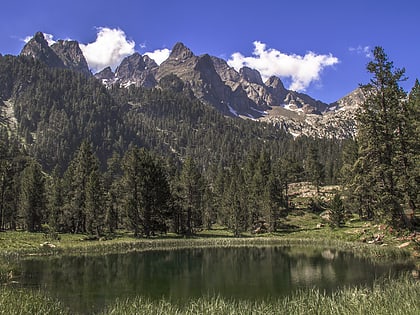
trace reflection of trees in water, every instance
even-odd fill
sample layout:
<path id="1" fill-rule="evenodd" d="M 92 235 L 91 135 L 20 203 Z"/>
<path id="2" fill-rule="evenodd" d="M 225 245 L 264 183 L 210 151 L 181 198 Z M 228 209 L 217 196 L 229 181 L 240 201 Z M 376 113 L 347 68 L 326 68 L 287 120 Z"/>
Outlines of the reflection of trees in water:
<path id="1" fill-rule="evenodd" d="M 355 257 L 349 253 L 329 249 L 315 250 L 310 248 L 272 247 L 233 247 L 227 248 L 185 249 L 162 251 L 136 252 L 125 254 L 115 254 L 100 256 L 86 256 L 40 259 L 23 261 L 23 283 L 36 284 L 68 304 L 76 311 L 89 309 L 92 304 L 102 306 L 119 298 L 137 295 L 143 295 L 159 299 L 163 297 L 171 298 L 175 301 L 185 301 L 190 298 L 210 294 L 216 294 L 227 297 L 235 297 L 255 299 L 273 296 L 286 295 L 296 288 L 316 286 L 329 291 L 340 285 L 348 285 L 365 283 L 387 272 L 390 266 L 376 266 L 369 262 Z"/>

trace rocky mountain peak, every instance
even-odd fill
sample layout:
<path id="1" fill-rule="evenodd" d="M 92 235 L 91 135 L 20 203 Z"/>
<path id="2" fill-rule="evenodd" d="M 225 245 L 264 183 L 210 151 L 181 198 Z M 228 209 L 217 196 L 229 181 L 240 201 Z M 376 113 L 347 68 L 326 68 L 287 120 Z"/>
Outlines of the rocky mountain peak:
<path id="1" fill-rule="evenodd" d="M 116 80 L 122 85 L 127 86 L 133 84 L 140 86 L 151 87 L 155 86 L 157 82 L 154 76 L 154 72 L 155 72 L 158 66 L 152 59 L 146 56 L 143 56 L 136 52 L 136 53 L 125 58 L 123 60 L 116 70 L 115 73 Z"/>
<path id="2" fill-rule="evenodd" d="M 276 89 L 281 90 L 286 90 L 283 83 L 279 78 L 275 76 L 271 76 L 265 83 L 266 86 Z"/>
<path id="3" fill-rule="evenodd" d="M 263 85 L 263 82 L 260 74 L 257 70 L 249 68 L 250 67 L 242 67 L 239 71 L 239 73 L 243 79 L 251 83 L 255 83 L 261 85 Z"/>
<path id="4" fill-rule="evenodd" d="M 53 44 L 51 48 L 57 55 L 61 60 L 63 62 L 64 66 L 70 69 L 78 71 L 87 74 L 91 74 L 89 67 L 81 49 L 77 41 L 68 41 L 60 40 Z"/>
<path id="5" fill-rule="evenodd" d="M 138 53 L 134 53 L 134 54 L 124 58 L 119 66 L 117 67 L 116 72 L 117 77 L 121 79 L 125 79 L 133 75 L 136 70 L 144 70 L 145 66 L 142 56 Z"/>
<path id="6" fill-rule="evenodd" d="M 334 110 L 353 109 L 355 110 L 358 107 L 365 101 L 365 97 L 361 88 L 357 88 L 336 102 L 330 104 L 330 109 Z"/>
<path id="7" fill-rule="evenodd" d="M 153 59 L 146 55 L 144 55 L 143 58 L 143 60 L 147 68 L 149 68 L 149 69 L 158 67 L 158 64 Z"/>
<path id="8" fill-rule="evenodd" d="M 20 54 L 24 56 L 29 56 L 39 60 L 49 66 L 63 68 L 65 63 L 61 60 L 58 56 L 48 44 L 42 32 L 37 32 L 32 39 L 28 41 L 22 50 Z"/>
<path id="9" fill-rule="evenodd" d="M 95 74 L 95 76 L 96 78 L 105 82 L 109 81 L 110 80 L 114 79 L 115 75 L 111 68 L 112 67 L 107 67 L 105 68 L 99 72 Z"/>
<path id="10" fill-rule="evenodd" d="M 179 43 L 176 43 L 174 47 L 173 47 L 170 55 L 169 58 L 174 59 L 183 60 L 188 59 L 194 56 L 193 52 L 181 42 L 177 42 Z"/>
<path id="11" fill-rule="evenodd" d="M 47 40 L 46 42 L 45 37 L 43 33 L 39 31 L 38 32 L 37 31 L 32 39 L 37 42 L 40 43 L 42 43 L 48 45 Z"/>

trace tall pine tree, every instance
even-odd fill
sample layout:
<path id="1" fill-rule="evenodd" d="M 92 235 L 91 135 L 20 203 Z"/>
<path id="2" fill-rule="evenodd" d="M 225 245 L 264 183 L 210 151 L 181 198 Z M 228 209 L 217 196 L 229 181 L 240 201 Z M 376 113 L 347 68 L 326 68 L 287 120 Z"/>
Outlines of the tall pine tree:
<path id="1" fill-rule="evenodd" d="M 31 160 L 23 172 L 21 182 L 21 191 L 20 202 L 21 214 L 24 225 L 29 232 L 34 232 L 41 231 L 41 224 L 44 222 L 46 206 L 45 184 L 45 180 L 40 164 Z"/>
<path id="2" fill-rule="evenodd" d="M 358 112 L 357 116 L 358 128 L 357 141 L 359 145 L 358 158 L 355 163 L 353 184 L 355 191 L 359 191 L 360 201 L 369 204 L 372 212 L 378 217 L 389 220 L 394 227 L 406 227 L 410 225 L 404 214 L 404 209 L 413 201 L 408 189 L 411 175 L 407 172 L 409 167 L 413 162 L 409 152 L 413 152 L 413 147 L 418 141 L 413 133 L 411 112 L 407 106 L 407 96 L 405 92 L 400 86 L 400 82 L 404 80 L 405 69 L 395 69 L 393 65 L 381 47 L 376 47 L 373 52 L 375 59 L 368 64 L 367 69 L 373 76 L 370 83 L 362 86 L 365 99 Z"/>

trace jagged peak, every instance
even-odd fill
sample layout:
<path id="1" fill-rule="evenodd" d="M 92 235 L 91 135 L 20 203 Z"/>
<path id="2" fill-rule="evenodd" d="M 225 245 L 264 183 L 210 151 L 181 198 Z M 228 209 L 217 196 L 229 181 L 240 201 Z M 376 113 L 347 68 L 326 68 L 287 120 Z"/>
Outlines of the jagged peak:
<path id="1" fill-rule="evenodd" d="M 280 78 L 279 78 L 276 76 L 270 76 L 265 83 L 266 86 L 278 89 L 285 90 L 284 84 L 283 83 Z"/>
<path id="2" fill-rule="evenodd" d="M 42 50 L 44 50 L 48 48 L 49 47 L 48 43 L 45 38 L 43 33 L 41 32 L 36 32 L 34 36 L 28 41 L 24 47 L 21 52 L 21 55 L 30 56 L 31 56 L 35 57 L 35 53 L 37 53 Z"/>
<path id="3" fill-rule="evenodd" d="M 20 54 L 24 56 L 29 56 L 39 60 L 49 66 L 54 67 L 58 67 L 63 68 L 64 66 L 63 62 L 55 52 L 49 45 L 42 32 L 36 32 L 34 37 L 29 40 L 23 48 Z"/>
<path id="4" fill-rule="evenodd" d="M 73 48 L 80 49 L 79 43 L 77 41 L 73 40 L 58 40 L 58 41 L 54 43 L 51 47 L 57 46 L 61 46 L 69 48 Z"/>
<path id="5" fill-rule="evenodd" d="M 115 75 L 110 66 L 107 67 L 95 74 L 95 76 L 96 78 L 101 80 L 106 79 L 111 79 L 115 77 Z"/>
<path id="6" fill-rule="evenodd" d="M 169 58 L 174 59 L 176 58 L 181 59 L 187 59 L 193 57 L 194 55 L 192 51 L 182 43 L 181 42 L 177 42 L 174 47 L 173 47 L 170 55 Z"/>
<path id="7" fill-rule="evenodd" d="M 147 55 L 144 55 L 143 58 L 144 62 L 148 68 L 153 68 L 158 67 L 158 65 L 155 61 L 155 60 L 151 58 Z"/>
<path id="8" fill-rule="evenodd" d="M 244 66 L 246 67 L 242 67 L 239 71 L 240 74 L 243 79 L 251 83 L 255 83 L 261 85 L 263 85 L 263 81 L 262 80 L 261 75 L 257 70 Z"/>
<path id="9" fill-rule="evenodd" d="M 48 44 L 43 33 L 44 32 L 37 31 L 39 32 L 36 32 L 32 39 L 39 43 L 44 42 L 48 45 Z"/>

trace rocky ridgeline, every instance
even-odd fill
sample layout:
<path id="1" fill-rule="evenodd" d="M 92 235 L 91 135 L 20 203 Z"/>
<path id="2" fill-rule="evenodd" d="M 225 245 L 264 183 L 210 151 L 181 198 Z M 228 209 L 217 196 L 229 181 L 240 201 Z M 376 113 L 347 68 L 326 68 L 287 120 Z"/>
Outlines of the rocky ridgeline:
<path id="1" fill-rule="evenodd" d="M 43 33 L 37 32 L 34 36 L 24 47 L 21 52 L 21 55 L 26 56 L 30 56 L 41 61 L 51 67 L 66 68 L 70 69 L 91 75 L 87 62 L 81 50 L 78 42 L 74 41 L 65 41 L 61 40 L 50 46 L 44 37 Z"/>
<path id="2" fill-rule="evenodd" d="M 201 101 L 216 108 L 225 115 L 258 120 L 275 124 L 296 136 L 304 135 L 316 137 L 330 137 L 345 138 L 354 136 L 355 130 L 354 115 L 357 107 L 363 100 L 363 95 L 358 89 L 334 103 L 327 104 L 313 98 L 306 94 L 286 89 L 278 77 L 271 77 L 264 83 L 258 71 L 244 66 L 238 72 L 223 59 L 206 54 L 197 56 L 187 47 L 181 43 L 177 43 L 173 48 L 168 59 L 158 66 L 154 60 L 147 56 L 143 56 L 138 53 L 126 57 L 114 71 L 108 66 L 94 76 L 108 86 L 117 85 L 125 87 L 133 85 L 149 88 L 158 87 L 168 78 L 174 75 L 182 81 L 182 90 L 189 90 Z M 68 68 L 85 73 L 90 74 L 88 66 L 78 43 L 74 41 L 59 41 L 49 46 L 42 33 L 38 32 L 24 47 L 21 54 L 34 57 L 52 67 Z"/>

